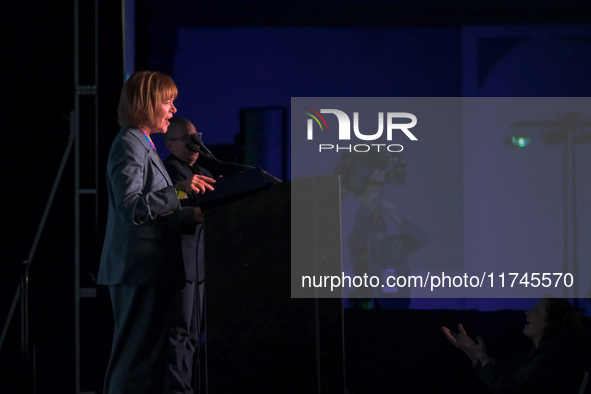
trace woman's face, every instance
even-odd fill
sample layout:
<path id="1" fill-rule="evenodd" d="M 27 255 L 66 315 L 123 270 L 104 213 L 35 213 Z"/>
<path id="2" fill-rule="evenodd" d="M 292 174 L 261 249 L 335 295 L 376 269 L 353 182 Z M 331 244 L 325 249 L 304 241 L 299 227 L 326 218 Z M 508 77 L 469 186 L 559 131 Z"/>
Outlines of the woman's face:
<path id="1" fill-rule="evenodd" d="M 542 337 L 544 329 L 546 325 L 546 319 L 547 299 L 540 299 L 533 308 L 525 312 L 526 318 L 526 322 L 524 327 L 523 332 L 527 337 L 531 339 L 537 344 Z"/>
<path id="2" fill-rule="evenodd" d="M 156 119 L 155 124 L 150 127 L 152 133 L 166 133 L 167 129 L 170 124 L 169 120 L 177 110 L 173 103 L 172 99 L 166 101 L 161 104 L 158 110 Z"/>

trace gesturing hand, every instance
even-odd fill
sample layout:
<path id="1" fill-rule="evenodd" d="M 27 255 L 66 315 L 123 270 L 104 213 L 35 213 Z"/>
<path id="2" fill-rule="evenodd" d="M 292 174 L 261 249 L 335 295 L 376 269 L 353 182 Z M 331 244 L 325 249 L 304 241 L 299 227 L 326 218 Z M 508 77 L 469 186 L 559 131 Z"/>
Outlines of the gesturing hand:
<path id="1" fill-rule="evenodd" d="M 207 190 L 215 190 L 211 184 L 216 183 L 215 179 L 206 176 L 200 175 L 194 175 L 188 178 L 182 182 L 184 187 L 187 192 L 191 191 L 197 193 L 203 193 Z"/>
<path id="2" fill-rule="evenodd" d="M 474 365 L 478 359 L 483 359 L 486 355 L 486 347 L 481 337 L 477 337 L 477 342 L 475 342 L 469 337 L 461 323 L 457 325 L 459 332 L 455 333 L 444 326 L 440 328 L 451 344 L 462 350 L 471 360 Z"/>

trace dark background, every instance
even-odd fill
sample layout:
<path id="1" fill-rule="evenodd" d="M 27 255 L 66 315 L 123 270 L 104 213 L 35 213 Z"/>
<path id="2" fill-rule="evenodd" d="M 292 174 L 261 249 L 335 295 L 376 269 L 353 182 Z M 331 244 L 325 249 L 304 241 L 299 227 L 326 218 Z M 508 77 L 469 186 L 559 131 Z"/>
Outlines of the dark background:
<path id="1" fill-rule="evenodd" d="M 287 2 L 265 1 L 178 1 L 158 2 L 150 0 L 135 3 L 135 69 L 153 69 L 172 75 L 180 86 L 179 115 L 203 120 L 203 126 L 214 146 L 232 146 L 239 131 L 240 108 L 289 105 L 290 96 L 449 96 L 476 95 L 553 96 L 587 96 L 591 86 L 588 71 L 577 66 L 588 64 L 574 53 L 570 59 L 549 58 L 545 61 L 572 64 L 572 83 L 554 79 L 520 85 L 511 91 L 488 88 L 478 93 L 488 74 L 505 54 L 525 39 L 515 37 L 515 28 L 534 32 L 548 27 L 547 39 L 573 37 L 587 45 L 591 37 L 586 28 L 591 19 L 591 5 L 586 1 L 516 1 L 309 1 Z M 71 112 L 74 108 L 74 3 L 22 2 L 5 4 L 0 15 L 3 134 L 2 143 L 2 251 L 0 255 L 0 321 L 4 323 L 20 279 L 23 262 L 27 258 L 69 138 Z M 35 344 L 40 392 L 72 392 L 73 382 L 73 239 L 73 160 L 70 154 L 31 267 L 30 284 L 30 311 L 31 341 Z M 116 104 L 124 78 L 121 4 L 101 2 L 98 7 L 98 70 L 97 213 L 89 203 L 81 226 L 87 235 L 82 244 L 83 265 L 80 279 L 82 284 L 92 286 L 101 246 L 106 206 L 104 183 L 104 166 L 110 142 L 117 131 Z M 237 30 L 242 37 L 252 31 L 252 46 L 244 51 L 259 51 L 262 36 L 281 47 L 280 37 L 291 31 L 307 44 L 296 49 L 309 60 L 290 66 L 261 50 L 260 72 L 256 62 L 242 63 L 238 51 L 232 62 L 196 67 L 213 59 L 224 59 L 224 39 L 230 39 Z M 89 350 L 97 359 L 85 360 L 83 380 L 95 383 L 101 381 L 110 344 L 111 321 L 108 300 L 99 289 L 99 298 L 83 308 L 84 328 L 94 347 Z M 399 34 L 406 38 L 394 52 L 374 40 L 355 45 L 368 48 L 362 56 L 353 52 L 336 70 L 325 56 L 335 41 L 338 49 L 346 51 L 346 43 L 337 41 L 338 33 L 358 35 L 364 30 L 369 36 Z M 482 39 L 475 83 L 469 82 L 463 62 L 463 35 L 469 28 L 492 27 L 501 37 Z M 16 379 L 24 373 L 19 365 L 19 312 L 18 307 L 0 353 L 1 367 Z M 207 48 L 210 53 L 195 54 L 195 73 L 189 73 L 175 60 L 192 49 Z M 209 40 L 217 34 L 221 41 L 197 42 L 178 41 L 182 33 L 194 28 L 206 33 Z M 93 64 L 93 54 L 82 50 L 81 66 L 85 71 Z M 198 82 L 202 92 L 189 89 L 191 74 L 197 82 L 210 79 L 210 84 Z M 93 76 L 82 72 L 82 84 L 92 84 Z M 220 81 L 230 81 L 240 88 L 233 90 Z M 83 167 L 94 167 L 87 162 L 83 153 Z M 256 84 L 247 83 L 257 76 Z"/>

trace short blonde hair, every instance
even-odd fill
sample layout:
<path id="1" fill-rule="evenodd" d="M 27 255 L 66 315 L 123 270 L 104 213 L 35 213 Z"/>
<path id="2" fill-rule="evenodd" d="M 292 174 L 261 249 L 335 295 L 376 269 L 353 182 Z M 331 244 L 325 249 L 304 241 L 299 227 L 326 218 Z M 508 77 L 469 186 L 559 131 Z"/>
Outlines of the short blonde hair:
<path id="1" fill-rule="evenodd" d="M 147 71 L 140 71 L 134 73 L 127 81 L 123 87 L 120 98 L 118 108 L 118 122 L 120 126 L 138 128 L 144 126 L 150 126 L 155 123 L 159 105 L 168 100 L 175 100 L 178 94 L 178 90 L 171 77 L 159 72 Z"/>

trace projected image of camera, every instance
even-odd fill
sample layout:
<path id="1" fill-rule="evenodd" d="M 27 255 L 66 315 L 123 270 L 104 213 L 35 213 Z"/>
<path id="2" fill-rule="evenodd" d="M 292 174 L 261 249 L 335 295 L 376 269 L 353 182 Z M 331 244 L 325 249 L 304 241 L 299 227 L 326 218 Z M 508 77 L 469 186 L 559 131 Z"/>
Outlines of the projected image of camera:
<path id="1" fill-rule="evenodd" d="M 345 152 L 338 163 L 333 173 L 341 176 L 341 186 L 343 190 L 343 194 L 352 193 L 356 195 L 361 195 L 365 193 L 366 188 L 370 183 L 374 185 L 381 185 L 389 183 L 400 185 L 405 184 L 407 164 L 401 153 L 381 152 Z"/>

